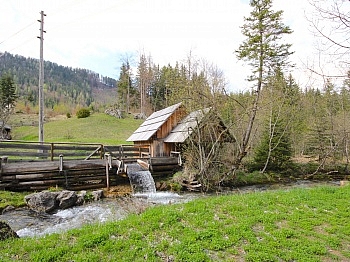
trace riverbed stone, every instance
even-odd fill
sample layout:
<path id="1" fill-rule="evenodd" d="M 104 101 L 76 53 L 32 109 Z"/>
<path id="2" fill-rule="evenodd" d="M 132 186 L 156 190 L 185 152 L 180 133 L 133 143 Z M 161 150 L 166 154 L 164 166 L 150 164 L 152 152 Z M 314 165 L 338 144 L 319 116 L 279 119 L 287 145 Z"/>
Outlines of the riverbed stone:
<path id="1" fill-rule="evenodd" d="M 63 190 L 65 191 L 61 191 L 57 196 L 56 200 L 58 203 L 58 208 L 62 209 L 66 209 L 75 206 L 77 201 L 77 195 L 75 191 L 73 191 Z"/>
<path id="2" fill-rule="evenodd" d="M 9 212 L 15 210 L 15 207 L 11 205 L 10 205 L 6 207 L 2 210 L 2 214 L 6 214 L 4 213 Z"/>
<path id="3" fill-rule="evenodd" d="M 0 240 L 5 240 L 11 238 L 19 238 L 19 237 L 15 231 L 11 229 L 11 227 L 5 222 L 4 221 L 0 221 Z"/>
<path id="4" fill-rule="evenodd" d="M 87 194 L 87 191 L 83 190 L 81 191 L 77 194 L 76 206 L 77 205 L 83 205 L 85 201 L 85 198 Z"/>
<path id="5" fill-rule="evenodd" d="M 103 196 L 103 190 L 96 190 L 92 192 L 92 194 L 94 198 L 95 202 L 96 201 L 100 200 Z"/>
<path id="6" fill-rule="evenodd" d="M 38 212 L 42 212 L 49 213 L 55 210 L 58 206 L 56 199 L 59 193 L 60 192 L 56 192 L 42 191 L 44 192 L 35 193 L 25 196 L 25 201 L 30 209 L 31 209 Z"/>

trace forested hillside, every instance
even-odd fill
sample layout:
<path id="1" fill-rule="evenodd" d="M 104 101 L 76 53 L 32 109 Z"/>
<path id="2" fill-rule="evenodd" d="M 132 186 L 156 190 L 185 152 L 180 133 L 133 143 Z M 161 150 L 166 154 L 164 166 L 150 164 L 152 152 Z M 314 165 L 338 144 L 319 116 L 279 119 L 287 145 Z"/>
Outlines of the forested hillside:
<path id="1" fill-rule="evenodd" d="M 96 108 L 109 103 L 113 103 L 116 91 L 116 80 L 108 77 L 104 77 L 99 74 L 87 69 L 74 68 L 62 66 L 52 62 L 45 61 L 44 68 L 44 73 L 45 79 L 44 83 L 45 103 L 45 107 L 50 110 L 59 113 L 66 113 L 74 111 L 77 107 L 85 107 L 92 106 Z M 35 111 L 38 106 L 38 86 L 39 60 L 11 54 L 6 52 L 0 56 L 0 75 L 8 73 L 13 77 L 17 87 L 17 91 L 19 96 L 18 107 L 22 110 L 29 112 Z"/>

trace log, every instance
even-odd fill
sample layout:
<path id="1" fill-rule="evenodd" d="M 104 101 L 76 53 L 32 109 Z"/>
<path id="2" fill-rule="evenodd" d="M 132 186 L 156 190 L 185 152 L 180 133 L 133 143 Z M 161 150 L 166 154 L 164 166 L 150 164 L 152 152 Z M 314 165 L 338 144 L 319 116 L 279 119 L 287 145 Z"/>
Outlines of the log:
<path id="1" fill-rule="evenodd" d="M 35 174 L 31 174 L 15 175 L 11 176 L 12 179 L 21 180 L 33 180 L 49 178 L 57 177 L 59 176 L 58 172 L 56 173 L 47 173 Z M 4 177 L 4 181 L 8 180 L 9 178 L 10 177 L 6 176 Z M 60 177 L 62 177 L 61 175 Z"/>
<path id="2" fill-rule="evenodd" d="M 104 188 L 107 186 L 103 183 L 99 183 L 101 184 L 94 184 L 78 185 L 67 185 L 69 186 L 65 189 L 77 191 L 88 189 L 95 189 Z"/>
<path id="3" fill-rule="evenodd" d="M 174 174 L 174 171 L 172 170 L 170 171 L 161 171 L 157 172 L 151 171 L 152 178 L 153 177 L 160 177 L 169 176 Z"/>
<path id="4" fill-rule="evenodd" d="M 45 145 L 34 143 L 0 143 L 0 148 L 13 149 L 15 148 L 23 150 L 23 149 L 36 150 L 40 150 L 47 151 L 51 150 L 51 146 L 49 145 Z"/>
<path id="5" fill-rule="evenodd" d="M 200 190 L 202 186 L 198 181 L 187 181 L 185 180 L 180 184 L 184 187 L 188 189 L 186 190 L 193 191 L 200 191 Z"/>
<path id="6" fill-rule="evenodd" d="M 151 172 L 154 171 L 154 172 L 165 171 L 169 171 L 177 169 L 180 166 L 176 165 L 161 165 L 153 166 L 153 163 L 151 166 Z"/>
<path id="7" fill-rule="evenodd" d="M 140 159 L 137 159 L 137 163 L 143 168 L 146 170 L 149 170 L 150 168 L 150 166 L 147 162 Z"/>
<path id="8" fill-rule="evenodd" d="M 8 187 L 12 186 L 13 183 L 5 183 L 1 182 L 0 185 L 0 189 L 10 188 Z"/>
<path id="9" fill-rule="evenodd" d="M 151 166 L 164 165 L 178 165 L 178 158 L 176 157 L 161 157 L 157 158 L 150 158 L 150 162 Z"/>
<path id="10" fill-rule="evenodd" d="M 105 168 L 105 163 L 104 159 L 99 159 L 95 160 L 89 159 L 91 160 L 77 160 L 67 161 L 63 161 L 63 170 L 85 169 L 93 169 L 97 167 L 98 168 L 100 167 Z"/>
<path id="11" fill-rule="evenodd" d="M 59 165 L 58 167 L 58 162 L 49 162 L 43 161 L 41 162 L 32 162 L 12 163 L 8 163 L 2 166 L 2 173 L 3 175 L 10 174 L 33 173 L 43 171 L 58 171 Z"/>
<path id="12" fill-rule="evenodd" d="M 68 183 L 72 181 L 75 182 L 91 181 L 96 180 L 106 180 L 106 176 L 104 175 L 97 176 L 95 175 L 96 176 L 81 177 L 83 176 L 75 177 L 67 177 Z"/>
<path id="13" fill-rule="evenodd" d="M 56 180 L 50 180 L 32 181 L 19 182 L 15 185 L 23 186 L 40 185 L 52 186 L 59 185 L 64 185 L 66 181 L 64 180 L 66 179 L 58 179 Z"/>

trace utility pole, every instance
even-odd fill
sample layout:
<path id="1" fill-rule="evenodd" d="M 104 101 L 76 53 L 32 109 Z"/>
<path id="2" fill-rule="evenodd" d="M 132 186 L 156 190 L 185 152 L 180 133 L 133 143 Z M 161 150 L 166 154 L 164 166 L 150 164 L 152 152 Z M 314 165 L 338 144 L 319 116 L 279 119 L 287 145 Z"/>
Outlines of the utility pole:
<path id="1" fill-rule="evenodd" d="M 44 70 L 43 49 L 43 44 L 44 38 L 43 36 L 46 31 L 44 31 L 44 16 L 46 16 L 46 13 L 45 15 L 43 10 L 39 13 L 41 14 L 41 19 L 37 21 L 40 22 L 40 36 L 38 37 L 40 40 L 40 52 L 39 73 L 39 142 L 42 143 L 44 142 L 44 130 L 43 126 L 44 118 L 44 97 L 43 92 L 44 74 Z"/>

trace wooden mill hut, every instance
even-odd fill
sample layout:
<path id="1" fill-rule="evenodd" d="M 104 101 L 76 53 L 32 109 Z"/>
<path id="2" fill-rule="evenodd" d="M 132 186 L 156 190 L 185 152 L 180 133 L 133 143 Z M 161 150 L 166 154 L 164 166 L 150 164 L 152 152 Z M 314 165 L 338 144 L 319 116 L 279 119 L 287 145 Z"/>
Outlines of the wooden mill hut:
<path id="1" fill-rule="evenodd" d="M 155 112 L 148 117 L 140 126 L 126 141 L 132 141 L 136 147 L 145 147 L 149 148 L 150 157 L 160 157 L 169 156 L 172 149 L 168 144 L 164 143 L 164 140 L 178 123 L 186 116 L 186 112 L 184 107 L 181 102 L 166 108 Z"/>
<path id="2" fill-rule="evenodd" d="M 181 144 L 185 143 L 189 138 L 195 135 L 197 128 L 210 130 L 210 132 L 216 134 L 210 134 L 211 138 L 209 139 L 203 136 L 207 136 L 206 132 L 201 131 L 202 140 L 212 140 L 213 136 L 220 136 L 220 141 L 226 141 L 233 142 L 234 139 L 227 129 L 220 117 L 211 112 L 210 108 L 201 109 L 187 114 L 185 109 L 181 103 L 179 103 L 162 110 L 155 112 L 149 117 L 145 121 L 126 141 L 133 141 L 135 146 L 142 147 L 150 147 L 150 157 L 166 157 L 170 156 L 171 152 L 176 151 L 181 148 Z M 208 125 L 212 125 L 209 128 Z"/>
<path id="3" fill-rule="evenodd" d="M 227 142 L 234 142 L 235 140 L 224 123 L 220 117 L 211 110 L 211 108 L 206 108 L 192 112 L 179 122 L 179 123 L 170 133 L 163 141 L 174 151 L 182 151 L 178 149 L 181 148 L 183 144 L 188 143 L 191 141 L 196 143 L 200 141 L 205 144 L 215 143 L 216 139 L 218 143 Z"/>

